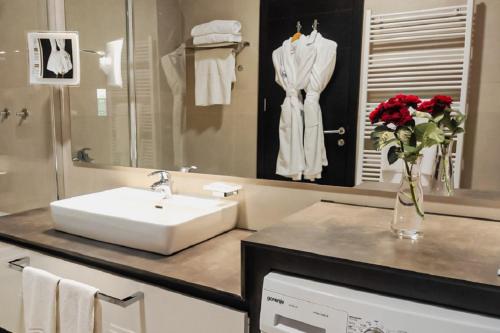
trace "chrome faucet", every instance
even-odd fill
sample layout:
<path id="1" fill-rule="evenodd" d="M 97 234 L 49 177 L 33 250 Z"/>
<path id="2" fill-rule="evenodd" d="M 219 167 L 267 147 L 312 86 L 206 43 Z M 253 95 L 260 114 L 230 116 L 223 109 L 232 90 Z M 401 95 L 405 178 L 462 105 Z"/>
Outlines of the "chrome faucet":
<path id="1" fill-rule="evenodd" d="M 199 168 L 198 167 L 193 165 L 191 166 L 185 166 L 181 167 L 179 171 L 183 173 L 189 173 L 193 171 L 195 171 Z"/>
<path id="2" fill-rule="evenodd" d="M 167 199 L 171 197 L 172 196 L 171 183 L 171 176 L 169 172 L 164 170 L 159 170 L 151 173 L 147 176 L 153 177 L 151 176 L 159 175 L 160 179 L 151 185 L 150 187 L 153 191 L 158 192 L 164 194 L 163 199 Z"/>

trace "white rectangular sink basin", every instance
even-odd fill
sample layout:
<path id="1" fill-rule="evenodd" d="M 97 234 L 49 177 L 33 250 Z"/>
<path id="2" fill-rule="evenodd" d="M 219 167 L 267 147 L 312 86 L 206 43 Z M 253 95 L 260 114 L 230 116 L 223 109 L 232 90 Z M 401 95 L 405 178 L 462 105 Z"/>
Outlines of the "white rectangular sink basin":
<path id="1" fill-rule="evenodd" d="M 237 220 L 237 202 L 219 199 L 204 198 L 182 195 L 174 195 L 169 199 L 161 201 L 162 194 L 148 190 L 124 187 L 57 201 L 50 203 L 55 229 L 69 233 L 93 239 L 147 251 L 168 255 L 234 228 Z M 163 208 L 155 207 L 159 202 L 163 203 Z"/>

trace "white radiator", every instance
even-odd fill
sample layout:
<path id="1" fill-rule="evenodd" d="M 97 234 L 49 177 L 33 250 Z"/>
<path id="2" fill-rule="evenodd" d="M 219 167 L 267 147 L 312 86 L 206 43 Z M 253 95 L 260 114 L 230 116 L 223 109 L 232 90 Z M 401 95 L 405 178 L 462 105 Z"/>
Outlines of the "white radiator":
<path id="1" fill-rule="evenodd" d="M 358 136 L 356 174 L 356 185 L 366 182 L 384 182 L 382 170 L 382 153 L 373 149 L 370 140 L 370 134 L 374 127 L 367 116 L 379 103 L 399 93 L 415 94 L 426 100 L 437 94 L 444 94 L 452 96 L 454 100 L 452 107 L 465 114 L 467 113 L 467 92 L 471 50 L 472 21 L 474 8 L 474 0 L 468 0 L 465 5 L 386 14 L 373 14 L 371 10 L 366 10 L 363 38 L 362 74 L 358 113 Z M 458 188 L 460 181 L 463 146 L 463 134 L 457 138 L 454 157 L 455 183 Z"/>

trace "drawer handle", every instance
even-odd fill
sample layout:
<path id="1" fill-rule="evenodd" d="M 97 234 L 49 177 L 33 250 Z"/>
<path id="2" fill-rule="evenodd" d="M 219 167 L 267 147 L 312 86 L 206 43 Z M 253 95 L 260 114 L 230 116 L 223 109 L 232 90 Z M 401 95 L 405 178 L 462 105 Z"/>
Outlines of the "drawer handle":
<path id="1" fill-rule="evenodd" d="M 125 308 L 139 301 L 144 299 L 144 292 L 137 292 L 125 298 L 121 299 L 99 292 L 96 296 L 99 299 L 106 302 Z M 21 257 L 23 258 L 16 259 L 9 262 L 9 268 L 22 272 L 24 268 L 30 265 L 30 257 Z"/>

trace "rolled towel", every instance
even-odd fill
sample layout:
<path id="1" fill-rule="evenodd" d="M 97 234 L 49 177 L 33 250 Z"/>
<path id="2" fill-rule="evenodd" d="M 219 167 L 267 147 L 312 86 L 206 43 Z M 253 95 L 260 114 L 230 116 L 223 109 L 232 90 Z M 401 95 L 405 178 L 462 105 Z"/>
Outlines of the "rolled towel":
<path id="1" fill-rule="evenodd" d="M 193 37 L 212 34 L 239 34 L 241 30 L 241 22 L 234 20 L 213 20 L 213 21 L 198 25 L 192 28 L 191 32 L 191 36 Z"/>
<path id="2" fill-rule="evenodd" d="M 210 35 L 197 36 L 193 38 L 193 45 L 212 44 L 218 43 L 235 42 L 241 42 L 242 40 L 242 36 L 238 34 L 208 34 Z"/>

